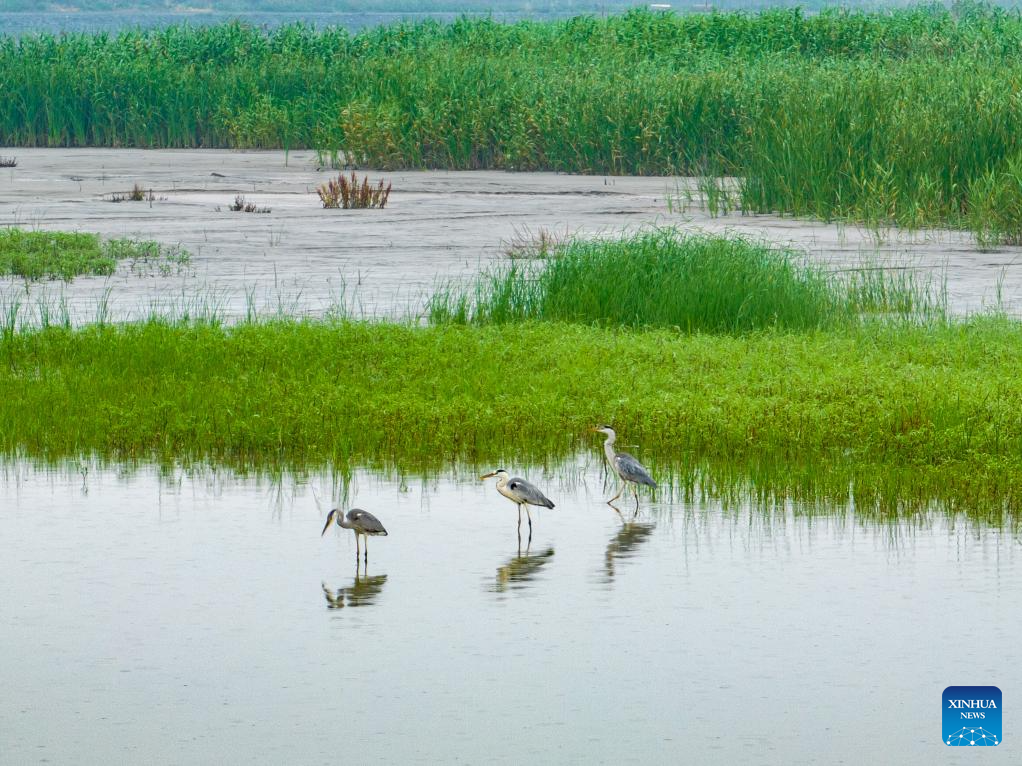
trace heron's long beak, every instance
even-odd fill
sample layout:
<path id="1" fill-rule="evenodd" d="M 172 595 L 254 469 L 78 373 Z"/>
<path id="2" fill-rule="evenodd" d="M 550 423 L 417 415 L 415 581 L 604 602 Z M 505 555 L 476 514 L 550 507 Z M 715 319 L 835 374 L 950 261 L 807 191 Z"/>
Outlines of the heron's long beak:
<path id="1" fill-rule="evenodd" d="M 321 534 L 321 538 L 323 536 L 333 521 L 336 513 L 336 509 L 332 509 L 328 514 L 325 525 Z"/>
<path id="2" fill-rule="evenodd" d="M 480 477 L 481 480 L 484 480 L 488 478 L 492 477 L 496 475 L 496 472 L 490 472 Z"/>

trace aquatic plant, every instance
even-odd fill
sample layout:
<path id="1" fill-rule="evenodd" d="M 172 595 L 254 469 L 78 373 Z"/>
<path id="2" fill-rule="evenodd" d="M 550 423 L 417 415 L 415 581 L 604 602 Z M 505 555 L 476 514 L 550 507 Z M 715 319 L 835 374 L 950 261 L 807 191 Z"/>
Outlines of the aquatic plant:
<path id="1" fill-rule="evenodd" d="M 228 210 L 236 212 L 258 213 L 263 214 L 270 213 L 271 209 L 265 206 L 261 207 L 254 203 L 246 201 L 245 196 L 238 194 L 235 198 L 234 202 L 228 206 Z"/>
<path id="2" fill-rule="evenodd" d="M 129 192 L 121 193 L 113 193 L 109 201 L 117 203 L 125 201 L 142 201 L 153 202 L 158 199 L 152 189 L 146 190 L 137 182 Z"/>
<path id="3" fill-rule="evenodd" d="M 318 187 L 317 191 L 324 208 L 364 209 L 375 208 L 385 208 L 392 188 L 391 182 L 384 186 L 384 180 L 380 179 L 375 186 L 371 186 L 367 176 L 359 183 L 356 173 L 352 170 L 350 177 L 340 174 L 336 180 L 331 179 L 325 184 Z"/>
<path id="4" fill-rule="evenodd" d="M 542 259 L 490 269 L 468 286 L 448 285 L 435 292 L 427 306 L 432 323 L 501 323 L 537 320 L 576 322 L 621 327 L 673 327 L 689 332 L 745 332 L 773 328 L 800 330 L 837 326 L 858 321 L 864 314 L 923 319 L 943 318 L 945 304 L 926 285 L 913 282 L 910 275 L 874 269 L 834 276 L 809 260 L 806 254 L 739 237 L 692 235 L 668 227 L 616 240 L 575 239 L 553 246 Z"/>
<path id="5" fill-rule="evenodd" d="M 17 166 L 17 161 L 16 157 L 10 156 L 0 156 L 0 168 L 13 168 Z"/>
<path id="6" fill-rule="evenodd" d="M 0 229 L 0 275 L 18 276 L 29 280 L 50 279 L 70 280 L 79 275 L 113 275 L 119 260 L 130 259 L 133 271 L 139 263 L 155 264 L 161 261 L 168 269 L 173 264 L 180 266 L 188 262 L 190 256 L 184 249 L 163 246 L 155 242 L 126 239 L 101 240 L 97 234 L 41 231 L 24 231 L 16 228 Z"/>

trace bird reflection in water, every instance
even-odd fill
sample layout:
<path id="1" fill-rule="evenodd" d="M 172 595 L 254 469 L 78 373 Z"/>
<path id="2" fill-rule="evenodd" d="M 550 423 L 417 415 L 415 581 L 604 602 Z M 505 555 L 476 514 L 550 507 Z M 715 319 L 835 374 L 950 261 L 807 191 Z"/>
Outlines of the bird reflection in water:
<path id="1" fill-rule="evenodd" d="M 368 606 L 372 605 L 382 591 L 387 579 L 387 574 L 369 576 L 367 572 L 363 573 L 358 565 L 352 585 L 336 589 L 329 588 L 325 583 L 321 583 L 328 609 L 339 609 L 347 606 L 351 607 Z"/>
<path id="2" fill-rule="evenodd" d="M 555 551 L 552 547 L 532 555 L 527 545 L 524 555 L 522 552 L 520 536 L 518 553 L 497 569 L 494 591 L 500 593 L 524 588 L 553 557 Z"/>
<path id="3" fill-rule="evenodd" d="M 616 574 L 615 568 L 618 561 L 632 557 L 637 549 L 654 531 L 655 525 L 651 523 L 643 523 L 632 521 L 626 521 L 622 520 L 622 526 L 607 545 L 605 556 L 605 582 L 611 582 Z"/>

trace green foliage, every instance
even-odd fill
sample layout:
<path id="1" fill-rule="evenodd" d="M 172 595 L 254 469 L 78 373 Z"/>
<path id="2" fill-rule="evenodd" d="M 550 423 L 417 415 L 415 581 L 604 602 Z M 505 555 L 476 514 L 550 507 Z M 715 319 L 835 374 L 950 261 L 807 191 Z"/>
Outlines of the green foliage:
<path id="1" fill-rule="evenodd" d="M 703 184 L 711 208 L 722 213 L 737 202 L 746 210 L 865 220 L 874 224 L 971 226 L 985 243 L 1004 240 L 1018 224 L 1019 194 L 1009 179 L 1012 159 L 1022 155 L 1022 14 L 979 4 L 959 3 L 951 10 L 934 5 L 879 12 L 828 10 L 810 16 L 796 9 L 680 15 L 634 11 L 609 17 L 501 24 L 489 19 L 395 24 L 356 33 L 294 25 L 268 31 L 235 24 L 89 35 L 0 37 L 0 144 L 33 146 L 312 147 L 352 164 L 381 167 L 490 168 L 598 173 L 726 175 L 737 179 L 733 193 L 710 179 Z"/>
<path id="2" fill-rule="evenodd" d="M 435 293 L 428 306 L 431 322 L 484 324 L 544 320 L 627 327 L 673 327 L 686 331 L 735 333 L 775 328 L 802 330 L 851 324 L 864 314 L 892 314 L 908 317 L 937 318 L 943 316 L 941 303 L 922 286 L 912 284 L 906 277 L 893 277 L 878 268 L 839 280 L 809 261 L 805 255 L 737 237 L 686 235 L 672 229 L 660 229 L 619 240 L 577 240 L 553 247 L 545 258 L 521 262 L 483 274 L 470 289 L 446 288 Z"/>
<path id="3" fill-rule="evenodd" d="M 20 276 L 29 280 L 50 279 L 62 279 L 68 281 L 79 275 L 113 275 L 119 260 L 130 259 L 134 270 L 143 264 L 152 265 L 158 264 L 181 266 L 189 261 L 190 256 L 180 248 L 162 246 L 155 242 L 124 239 L 101 241 L 97 234 L 38 231 L 25 231 L 14 228 L 0 229 L 0 275 Z"/>
<path id="4" fill-rule="evenodd" d="M 16 229 L 1 229 L 0 234 L 0 275 L 13 275 L 32 280 L 48 278 L 69 280 L 80 274 L 111 275 L 116 267 L 116 258 L 104 251 L 98 235 L 85 233 L 41 232 L 29 232 Z"/>
<path id="5" fill-rule="evenodd" d="M 489 462 L 502 458 L 545 461 L 598 447 L 587 427 L 610 420 L 657 467 L 708 460 L 737 466 L 769 461 L 788 466 L 816 465 L 817 484 L 887 471 L 914 475 L 934 491 L 970 493 L 984 485 L 1006 503 L 1018 493 L 1022 471 L 1022 325 L 989 318 L 956 324 L 864 326 L 824 332 L 789 333 L 774 330 L 739 336 L 683 334 L 668 330 L 630 331 L 551 323 L 431 327 L 287 320 L 226 327 L 155 321 L 134 324 L 0 331 L 0 450 L 56 459 L 95 454 L 117 459 L 208 459 L 242 465 L 333 463 L 442 468 L 456 462 Z M 802 484 L 789 467 L 773 480 Z"/>
<path id="6" fill-rule="evenodd" d="M 974 232 L 978 242 L 983 247 L 991 247 L 1001 244 L 1022 245 L 1022 155 L 1015 155 L 1007 159 L 1004 163 L 973 180 L 969 189 L 969 225 Z"/>

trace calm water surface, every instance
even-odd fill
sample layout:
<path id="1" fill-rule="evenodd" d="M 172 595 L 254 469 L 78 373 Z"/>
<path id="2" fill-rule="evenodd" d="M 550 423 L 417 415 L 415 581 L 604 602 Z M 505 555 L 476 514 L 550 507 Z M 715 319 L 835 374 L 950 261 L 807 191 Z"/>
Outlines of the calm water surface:
<path id="1" fill-rule="evenodd" d="M 810 516 L 797 506 L 770 510 L 644 500 L 639 516 L 621 518 L 605 505 L 596 462 L 556 474 L 528 473 L 559 505 L 534 513 L 534 536 L 518 545 L 514 507 L 466 470 L 455 478 L 391 480 L 356 472 L 346 501 L 378 513 L 391 535 L 371 540 L 368 566 L 356 565 L 351 533 L 335 529 L 319 537 L 329 498 L 341 494 L 328 475 L 298 481 L 102 470 L 48 472 L 10 463 L 0 475 L 0 679 L 0 763 L 380 763 L 828 763 L 965 761 L 940 743 L 940 692 L 947 685 L 996 684 L 1005 692 L 1005 744 L 983 758 L 1017 763 L 1022 731 L 1016 625 L 1022 603 L 1020 542 L 1010 533 L 939 515 L 878 525 L 845 512 Z"/>

